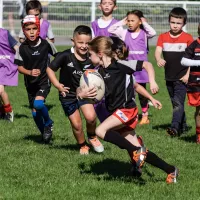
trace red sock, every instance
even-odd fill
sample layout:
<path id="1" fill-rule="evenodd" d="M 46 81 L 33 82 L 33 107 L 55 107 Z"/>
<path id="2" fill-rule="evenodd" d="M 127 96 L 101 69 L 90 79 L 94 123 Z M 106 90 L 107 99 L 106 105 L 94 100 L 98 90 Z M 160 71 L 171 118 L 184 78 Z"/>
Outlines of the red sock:
<path id="1" fill-rule="evenodd" d="M 3 105 L 3 106 L 5 113 L 12 112 L 12 108 L 10 104 L 6 104 L 8 105 Z"/>
<path id="2" fill-rule="evenodd" d="M 200 135 L 200 127 L 196 127 L 196 134 L 199 135 Z"/>

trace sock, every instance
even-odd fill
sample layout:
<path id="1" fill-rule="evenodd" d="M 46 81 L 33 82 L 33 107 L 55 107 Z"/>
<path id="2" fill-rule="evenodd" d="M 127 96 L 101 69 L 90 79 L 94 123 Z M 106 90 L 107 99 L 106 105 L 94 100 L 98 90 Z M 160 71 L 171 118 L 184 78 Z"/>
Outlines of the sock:
<path id="1" fill-rule="evenodd" d="M 10 104 L 6 104 L 8 105 L 3 105 L 3 108 L 6 114 L 7 113 L 12 112 L 12 108 Z"/>
<path id="2" fill-rule="evenodd" d="M 120 148 L 122 149 L 126 149 L 130 155 L 133 155 L 133 151 L 135 151 L 141 148 L 139 147 L 137 147 L 133 145 L 127 140 L 117 132 L 112 130 L 110 130 L 106 132 L 104 139 L 104 141 L 106 141 L 116 145 Z"/>
<path id="3" fill-rule="evenodd" d="M 34 118 L 35 123 L 40 131 L 42 135 L 44 131 L 44 123 L 43 118 L 40 112 L 38 111 L 34 112 L 32 112 L 33 120 Z"/>
<path id="4" fill-rule="evenodd" d="M 196 134 L 199 135 L 200 133 L 200 127 L 196 127 Z"/>
<path id="5" fill-rule="evenodd" d="M 153 152 L 149 151 L 147 151 L 147 156 L 145 162 L 146 162 L 164 171 L 168 174 L 172 173 L 173 171 L 174 173 L 175 167 L 171 165 L 170 165 L 160 158 L 155 154 Z"/>
<path id="6" fill-rule="evenodd" d="M 82 142 L 84 143 L 78 144 L 79 148 L 80 148 L 84 146 L 88 144 L 87 143 L 86 141 Z"/>
<path id="7" fill-rule="evenodd" d="M 45 123 L 45 126 L 47 126 L 53 122 L 50 118 L 49 115 L 47 107 L 45 105 L 41 108 L 43 109 L 38 110 L 40 111 Z"/>
<path id="8" fill-rule="evenodd" d="M 95 133 L 91 133 L 87 132 L 87 137 L 90 139 L 92 139 L 96 137 L 96 134 Z"/>

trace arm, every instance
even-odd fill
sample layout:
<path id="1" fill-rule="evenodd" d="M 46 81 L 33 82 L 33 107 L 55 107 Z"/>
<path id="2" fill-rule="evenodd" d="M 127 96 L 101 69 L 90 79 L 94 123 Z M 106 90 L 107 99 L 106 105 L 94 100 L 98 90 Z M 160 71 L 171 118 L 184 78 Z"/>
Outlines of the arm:
<path id="1" fill-rule="evenodd" d="M 61 93 L 65 98 L 67 92 L 68 93 L 69 93 L 69 89 L 71 88 L 67 87 L 64 87 L 64 85 L 60 83 L 57 79 L 54 71 L 49 67 L 48 66 L 46 71 L 49 78 L 51 82 Z"/>
<path id="2" fill-rule="evenodd" d="M 97 96 L 97 91 L 95 87 L 94 86 L 90 88 L 86 87 L 78 87 L 76 91 L 77 98 L 80 99 L 88 98 L 92 99 L 95 98 L 96 94 Z"/>
<path id="3" fill-rule="evenodd" d="M 181 64 L 184 66 L 189 66 L 191 67 L 196 66 L 194 67 L 200 66 L 200 60 L 196 60 L 190 59 L 183 57 L 181 61 Z"/>
<path id="4" fill-rule="evenodd" d="M 151 38 L 155 36 L 156 34 L 155 28 L 154 30 L 147 22 L 145 18 L 141 18 L 142 24 L 146 33 L 148 38 Z"/>
<path id="5" fill-rule="evenodd" d="M 160 67 L 164 67 L 166 63 L 166 61 L 161 57 L 162 53 L 162 47 L 158 46 L 157 45 L 155 52 L 155 58 L 158 66 Z"/>
<path id="6" fill-rule="evenodd" d="M 152 97 L 147 91 L 144 87 L 137 83 L 135 83 L 134 86 L 136 92 L 142 95 L 147 98 L 151 101 L 155 108 L 160 109 L 162 108 L 162 104 L 157 100 Z"/>
<path id="7" fill-rule="evenodd" d="M 51 25 L 50 23 L 49 26 L 47 34 L 48 39 L 53 43 L 55 42 L 54 36 Z"/>
<path id="8" fill-rule="evenodd" d="M 124 27 L 122 26 L 126 25 L 126 18 L 124 18 L 124 19 L 116 23 L 109 27 L 108 32 L 118 37 L 124 41 L 125 39 L 126 32 L 127 30 L 122 28 Z"/>
<path id="9" fill-rule="evenodd" d="M 180 79 L 183 83 L 187 84 L 188 82 L 190 71 L 190 67 L 188 67 L 188 69 L 185 75 Z"/>
<path id="10" fill-rule="evenodd" d="M 18 66 L 18 71 L 23 74 L 36 77 L 39 76 L 41 72 L 40 73 L 40 69 L 36 69 L 28 70 L 26 69 L 22 66 Z"/>

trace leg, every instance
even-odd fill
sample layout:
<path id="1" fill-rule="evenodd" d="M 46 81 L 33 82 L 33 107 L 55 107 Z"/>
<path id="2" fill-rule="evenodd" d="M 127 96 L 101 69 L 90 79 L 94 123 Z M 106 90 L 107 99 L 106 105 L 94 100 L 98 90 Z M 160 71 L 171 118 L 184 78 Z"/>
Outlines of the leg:
<path id="1" fill-rule="evenodd" d="M 196 109 L 195 116 L 196 130 L 196 140 L 197 144 L 200 144 L 200 106 L 197 106 Z"/>

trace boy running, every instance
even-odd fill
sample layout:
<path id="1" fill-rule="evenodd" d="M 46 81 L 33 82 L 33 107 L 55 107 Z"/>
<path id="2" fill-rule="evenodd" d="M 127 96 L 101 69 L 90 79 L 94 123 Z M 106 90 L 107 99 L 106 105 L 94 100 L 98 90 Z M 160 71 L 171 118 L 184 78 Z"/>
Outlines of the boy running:
<path id="1" fill-rule="evenodd" d="M 50 91 L 51 86 L 47 75 L 46 70 L 48 63 L 48 54 L 54 55 L 56 52 L 56 50 L 52 43 L 50 44 L 45 40 L 44 40 L 39 36 L 40 30 L 40 21 L 38 17 L 33 15 L 27 15 L 22 21 L 22 28 L 25 35 L 26 39 L 21 45 L 19 49 L 16 53 L 15 60 L 15 64 L 18 64 L 18 69 L 20 73 L 24 74 L 24 79 L 26 88 L 28 95 L 29 103 L 32 110 L 32 115 L 35 122 L 42 135 L 42 138 L 45 143 L 49 143 L 52 137 L 53 122 L 49 116 L 48 110 L 44 103 L 47 96 Z"/>

